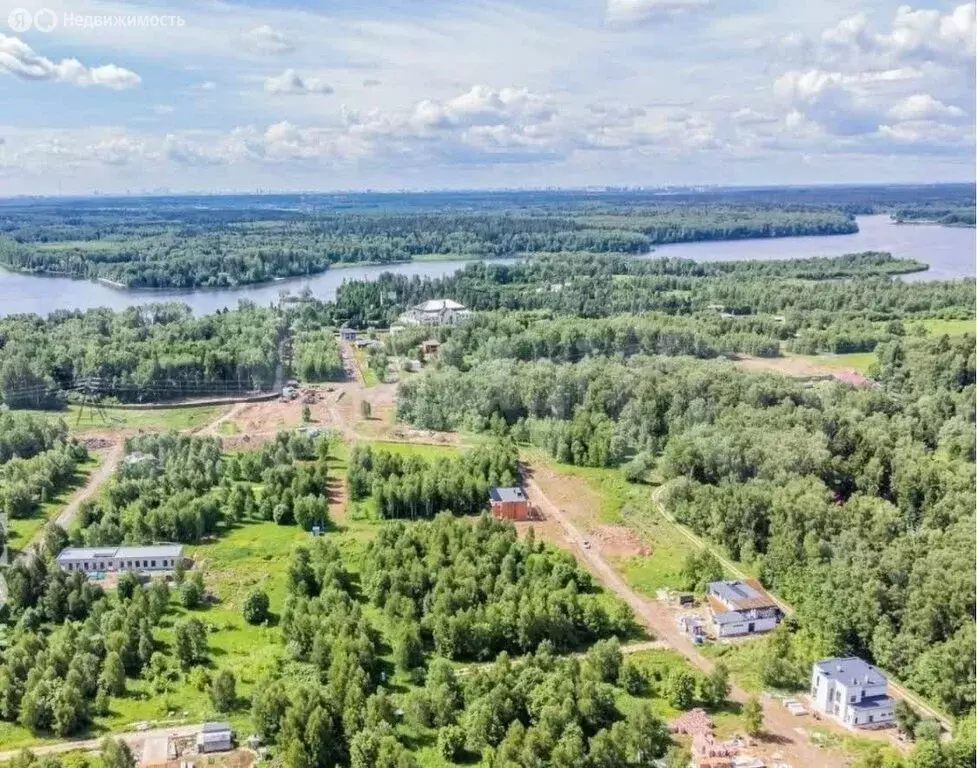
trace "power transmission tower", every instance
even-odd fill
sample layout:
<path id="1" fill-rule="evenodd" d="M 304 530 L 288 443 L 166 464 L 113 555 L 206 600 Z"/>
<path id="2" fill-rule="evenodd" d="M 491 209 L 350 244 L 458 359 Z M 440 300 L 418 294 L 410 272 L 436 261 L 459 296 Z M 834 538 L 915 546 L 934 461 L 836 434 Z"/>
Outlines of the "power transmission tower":
<path id="1" fill-rule="evenodd" d="M 81 399 L 76 420 L 76 427 L 80 422 L 87 404 L 90 412 L 96 412 L 99 416 L 103 424 L 109 424 L 109 418 L 103 405 L 102 400 L 102 382 L 101 377 L 94 376 L 87 377 L 79 382 L 78 389 L 81 395 Z"/>

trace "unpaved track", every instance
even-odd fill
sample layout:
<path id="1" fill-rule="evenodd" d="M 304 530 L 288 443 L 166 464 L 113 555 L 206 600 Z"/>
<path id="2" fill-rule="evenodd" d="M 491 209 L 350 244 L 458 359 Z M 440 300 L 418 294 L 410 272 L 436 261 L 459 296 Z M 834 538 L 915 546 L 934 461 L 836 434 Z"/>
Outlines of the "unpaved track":
<path id="1" fill-rule="evenodd" d="M 67 531 L 77 515 L 82 503 L 95 496 L 104 483 L 113 475 L 124 454 L 125 435 L 120 433 L 117 441 L 104 456 L 103 462 L 88 478 L 84 486 L 75 491 L 65 506 L 52 521 Z M 213 421 L 196 431 L 195 434 L 211 434 L 227 419 L 233 414 L 236 408 L 242 408 L 244 404 L 239 403 L 219 416 Z M 43 538 L 43 526 L 31 541 L 18 553 L 17 558 L 21 558 L 33 552 Z"/>
<path id="2" fill-rule="evenodd" d="M 723 565 L 726 570 L 742 580 L 749 578 L 719 551 L 689 529 L 677 521 L 667 509 L 662 499 L 666 486 L 660 486 L 653 491 L 652 498 L 657 511 L 677 530 L 695 546 L 711 553 Z M 889 680 L 889 693 L 895 698 L 904 699 L 923 714 L 940 722 L 947 731 L 951 731 L 953 724 L 948 717 L 934 708 L 918 696 L 901 685 Z M 770 593 L 771 597 L 786 615 L 794 614 L 794 608 Z"/>
<path id="3" fill-rule="evenodd" d="M 75 492 L 67 504 L 54 521 L 59 526 L 67 530 L 77 514 L 82 503 L 93 496 L 99 488 L 114 472 L 121 460 L 124 452 L 124 441 L 119 440 L 106 454 L 102 463 L 91 475 L 84 486 Z"/>
<path id="4" fill-rule="evenodd" d="M 192 434 L 201 436 L 219 436 L 219 429 L 222 424 L 235 418 L 245 409 L 248 403 L 244 402 L 237 402 L 230 408 L 226 410 L 215 419 L 208 424 L 201 427 Z"/>
<path id="5" fill-rule="evenodd" d="M 124 741 L 132 748 L 138 765 L 140 759 L 142 743 L 151 738 L 164 736 L 173 737 L 181 737 L 197 735 L 203 723 L 189 725 L 173 726 L 149 730 L 124 732 L 115 734 L 108 734 L 113 738 Z M 69 740 L 46 745 L 31 747 L 30 751 L 39 756 L 75 751 L 94 752 L 100 751 L 102 738 L 83 740 Z M 0 752 L 0 763 L 4 763 L 18 756 L 22 749 Z"/>
<path id="6" fill-rule="evenodd" d="M 629 605 L 639 621 L 654 633 L 657 638 L 686 657 L 694 666 L 707 673 L 713 669 L 714 663 L 700 653 L 692 643 L 679 631 L 670 612 L 658 603 L 642 596 L 629 586 L 605 559 L 600 550 L 599 542 L 589 540 L 560 508 L 551 502 L 531 475 L 531 471 L 526 471 L 525 487 L 531 503 L 541 509 L 548 516 L 558 521 L 575 549 L 574 554 L 586 563 L 601 582 Z M 778 743 L 777 748 L 790 756 L 789 762 L 794 766 L 834 768 L 844 768 L 849 762 L 837 753 L 820 749 L 809 743 L 805 737 L 797 732 L 798 721 L 774 700 L 762 700 L 764 712 L 764 730 Z M 749 698 L 746 692 L 734 685 L 731 689 L 730 699 L 742 703 Z"/>
<path id="7" fill-rule="evenodd" d="M 102 463 L 88 478 L 84 486 L 76 490 L 62 510 L 52 522 L 67 530 L 77 514 L 82 502 L 93 497 L 101 486 L 115 471 L 124 453 L 123 441 L 120 440 L 104 454 Z M 21 559 L 33 553 L 43 538 L 44 530 L 43 525 L 31 541 L 17 555 L 17 559 Z"/>

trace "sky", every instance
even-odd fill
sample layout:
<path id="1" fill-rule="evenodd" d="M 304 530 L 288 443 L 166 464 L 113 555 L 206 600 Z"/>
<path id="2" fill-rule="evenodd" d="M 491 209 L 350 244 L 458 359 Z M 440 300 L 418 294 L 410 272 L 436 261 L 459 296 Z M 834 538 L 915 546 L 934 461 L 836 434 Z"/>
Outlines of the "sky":
<path id="1" fill-rule="evenodd" d="M 975 172 L 975 3 L 935 2 L 911 6 L 880 0 L 453 0 L 329 0 L 297 2 L 121 2 L 117 0 L 0 0 L 0 196 L 108 193 L 559 187 L 973 181 Z"/>

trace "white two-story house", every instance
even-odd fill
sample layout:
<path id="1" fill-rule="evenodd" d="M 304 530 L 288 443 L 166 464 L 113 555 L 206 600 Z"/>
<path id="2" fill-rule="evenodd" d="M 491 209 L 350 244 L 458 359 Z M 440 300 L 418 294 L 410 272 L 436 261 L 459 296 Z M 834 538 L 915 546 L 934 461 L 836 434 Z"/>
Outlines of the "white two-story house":
<path id="1" fill-rule="evenodd" d="M 834 718 L 846 726 L 859 728 L 884 726 L 894 721 L 894 700 L 887 695 L 887 679 L 879 669 L 857 657 L 828 658 L 813 665 L 811 688 L 811 699 L 814 709 Z"/>

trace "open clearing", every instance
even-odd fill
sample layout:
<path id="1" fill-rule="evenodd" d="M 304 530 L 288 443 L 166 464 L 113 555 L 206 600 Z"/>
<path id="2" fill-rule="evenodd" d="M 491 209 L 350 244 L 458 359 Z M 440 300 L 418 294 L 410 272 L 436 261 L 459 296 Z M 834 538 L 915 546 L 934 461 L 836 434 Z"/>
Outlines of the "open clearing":
<path id="1" fill-rule="evenodd" d="M 788 355 L 770 358 L 739 355 L 734 362 L 736 366 L 746 370 L 774 372 L 796 377 L 820 377 L 829 376 L 834 377 L 845 371 L 853 371 L 859 374 L 865 374 L 875 360 L 875 354 L 870 352 L 835 355 Z"/>

